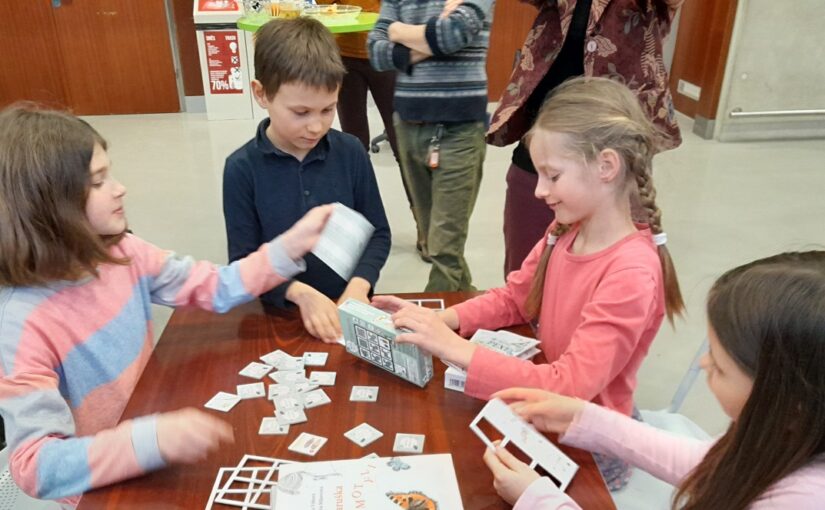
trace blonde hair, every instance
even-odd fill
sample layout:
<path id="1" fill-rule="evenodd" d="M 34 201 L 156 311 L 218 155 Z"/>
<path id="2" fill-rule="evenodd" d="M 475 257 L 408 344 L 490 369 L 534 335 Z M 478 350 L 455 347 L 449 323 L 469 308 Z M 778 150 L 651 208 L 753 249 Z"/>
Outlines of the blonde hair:
<path id="1" fill-rule="evenodd" d="M 661 211 L 656 204 L 656 193 L 652 177 L 652 159 L 664 138 L 644 113 L 637 98 L 626 86 L 606 78 L 580 77 L 563 82 L 545 102 L 532 128 L 526 135 L 528 142 L 536 130 L 567 134 L 569 150 L 591 163 L 605 149 L 615 150 L 621 158 L 626 177 L 626 185 L 630 187 L 632 201 L 637 201 L 642 208 L 643 218 L 653 234 L 662 233 Z M 684 304 L 673 263 L 666 245 L 662 244 L 658 248 L 664 282 L 666 313 L 671 324 L 675 315 L 682 315 Z M 548 245 L 542 254 L 525 306 L 529 316 L 536 319 L 540 310 L 547 265 L 554 246 Z M 559 236 L 569 231 L 572 226 L 555 223 L 550 233 Z"/>

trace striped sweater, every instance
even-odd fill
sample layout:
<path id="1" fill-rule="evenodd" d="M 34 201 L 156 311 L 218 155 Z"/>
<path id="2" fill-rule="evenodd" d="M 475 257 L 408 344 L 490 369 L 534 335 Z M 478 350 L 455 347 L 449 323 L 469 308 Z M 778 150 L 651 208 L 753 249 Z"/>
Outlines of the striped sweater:
<path id="1" fill-rule="evenodd" d="M 444 0 L 383 0 L 378 22 L 368 36 L 368 50 L 372 66 L 378 71 L 398 70 L 395 88 L 394 108 L 402 120 L 416 122 L 469 122 L 486 120 L 487 92 L 486 59 L 493 16 L 494 0 L 467 0 L 446 18 L 439 18 L 445 4 Z M 391 42 L 388 37 L 388 26 L 397 21 L 413 25 L 426 25 L 425 36 L 434 56 L 410 66 L 410 50 L 402 45 Z"/>
<path id="2" fill-rule="evenodd" d="M 245 258 L 227 266 L 219 267 L 166 252 L 130 234 L 111 249 L 113 256 L 130 260 L 127 265 L 102 264 L 97 276 L 74 282 L 60 282 L 37 288 L 0 288 L 0 412 L 5 422 L 12 477 L 26 493 L 41 499 L 60 499 L 65 506 L 76 506 L 82 492 L 146 473 L 165 465 L 157 445 L 155 415 L 117 423 L 151 354 L 153 343 L 150 303 L 172 306 L 193 306 L 222 313 L 253 298 L 303 270 L 303 261 L 291 261 L 277 238 Z"/>

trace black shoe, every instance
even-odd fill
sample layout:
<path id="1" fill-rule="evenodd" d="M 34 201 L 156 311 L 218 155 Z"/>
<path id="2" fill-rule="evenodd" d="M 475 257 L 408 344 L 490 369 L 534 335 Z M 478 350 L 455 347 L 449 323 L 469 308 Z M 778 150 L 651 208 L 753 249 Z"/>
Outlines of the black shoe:
<path id="1" fill-rule="evenodd" d="M 432 260 L 427 251 L 420 243 L 416 243 L 416 249 L 419 256 L 422 261 L 426 263 L 432 263 Z"/>

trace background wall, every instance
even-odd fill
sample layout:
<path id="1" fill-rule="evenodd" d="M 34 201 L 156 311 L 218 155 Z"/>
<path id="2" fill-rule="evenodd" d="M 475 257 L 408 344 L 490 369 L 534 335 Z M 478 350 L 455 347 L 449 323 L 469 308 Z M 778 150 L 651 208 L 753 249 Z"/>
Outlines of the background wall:
<path id="1" fill-rule="evenodd" d="M 730 118 L 729 113 L 736 108 L 745 112 L 817 109 L 825 111 L 825 37 L 822 33 L 822 21 L 825 17 L 825 0 L 796 0 L 792 2 L 776 2 L 772 0 L 741 0 L 735 21 L 717 119 L 717 135 L 720 140 L 774 139 L 779 138 L 825 137 L 825 115 L 742 118 Z"/>

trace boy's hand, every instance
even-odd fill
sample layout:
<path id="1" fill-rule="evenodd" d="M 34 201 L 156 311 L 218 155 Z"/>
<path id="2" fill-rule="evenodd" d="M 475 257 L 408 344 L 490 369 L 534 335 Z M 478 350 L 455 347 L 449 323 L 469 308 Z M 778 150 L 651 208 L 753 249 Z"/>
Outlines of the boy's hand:
<path id="1" fill-rule="evenodd" d="M 156 431 L 158 446 L 162 457 L 168 463 L 194 463 L 205 459 L 208 454 L 216 450 L 222 443 L 227 444 L 234 443 L 234 436 L 232 427 L 226 422 L 198 409 L 192 408 L 185 408 L 180 410 L 160 414 L 157 418 Z"/>
<path id="2" fill-rule="evenodd" d="M 343 304 L 348 299 L 355 299 L 368 305 L 370 301 L 368 296 L 371 286 L 369 282 L 363 278 L 359 277 L 353 277 L 350 281 L 345 290 L 338 300 L 338 305 Z"/>
<path id="3" fill-rule="evenodd" d="M 402 333 L 396 336 L 396 341 L 403 343 L 411 343 L 416 345 L 447 362 L 466 368 L 470 362 L 477 346 L 460 337 L 432 310 L 420 307 L 394 296 L 380 296 L 373 299 L 374 306 L 391 312 L 394 326 L 411 330 L 407 333 Z"/>
<path id="4" fill-rule="evenodd" d="M 518 388 L 512 388 L 494 393 L 491 398 L 499 398 L 510 403 L 510 407 L 520 416 L 541 431 L 557 433 L 561 434 L 565 433 L 577 414 L 581 412 L 587 403 L 581 400 L 538 389 Z"/>
<path id="5" fill-rule="evenodd" d="M 319 238 L 333 210 L 332 204 L 315 207 L 308 212 L 289 229 L 280 236 L 282 245 L 287 254 L 292 260 L 296 260 L 300 258 L 305 254 L 313 249 Z"/>
<path id="6" fill-rule="evenodd" d="M 487 448 L 484 454 L 483 459 L 494 476 L 494 487 L 499 495 L 512 506 L 532 483 L 541 476 L 526 464 L 522 462 L 505 449 L 498 446 L 499 441 L 495 441 L 496 449 Z"/>
<path id="7" fill-rule="evenodd" d="M 320 339 L 326 343 L 336 343 L 342 334 L 338 312 L 336 304 L 326 296 L 315 289 L 300 282 L 294 282 L 287 290 L 286 298 L 299 307 L 302 320 L 307 331 L 313 336 Z"/>

